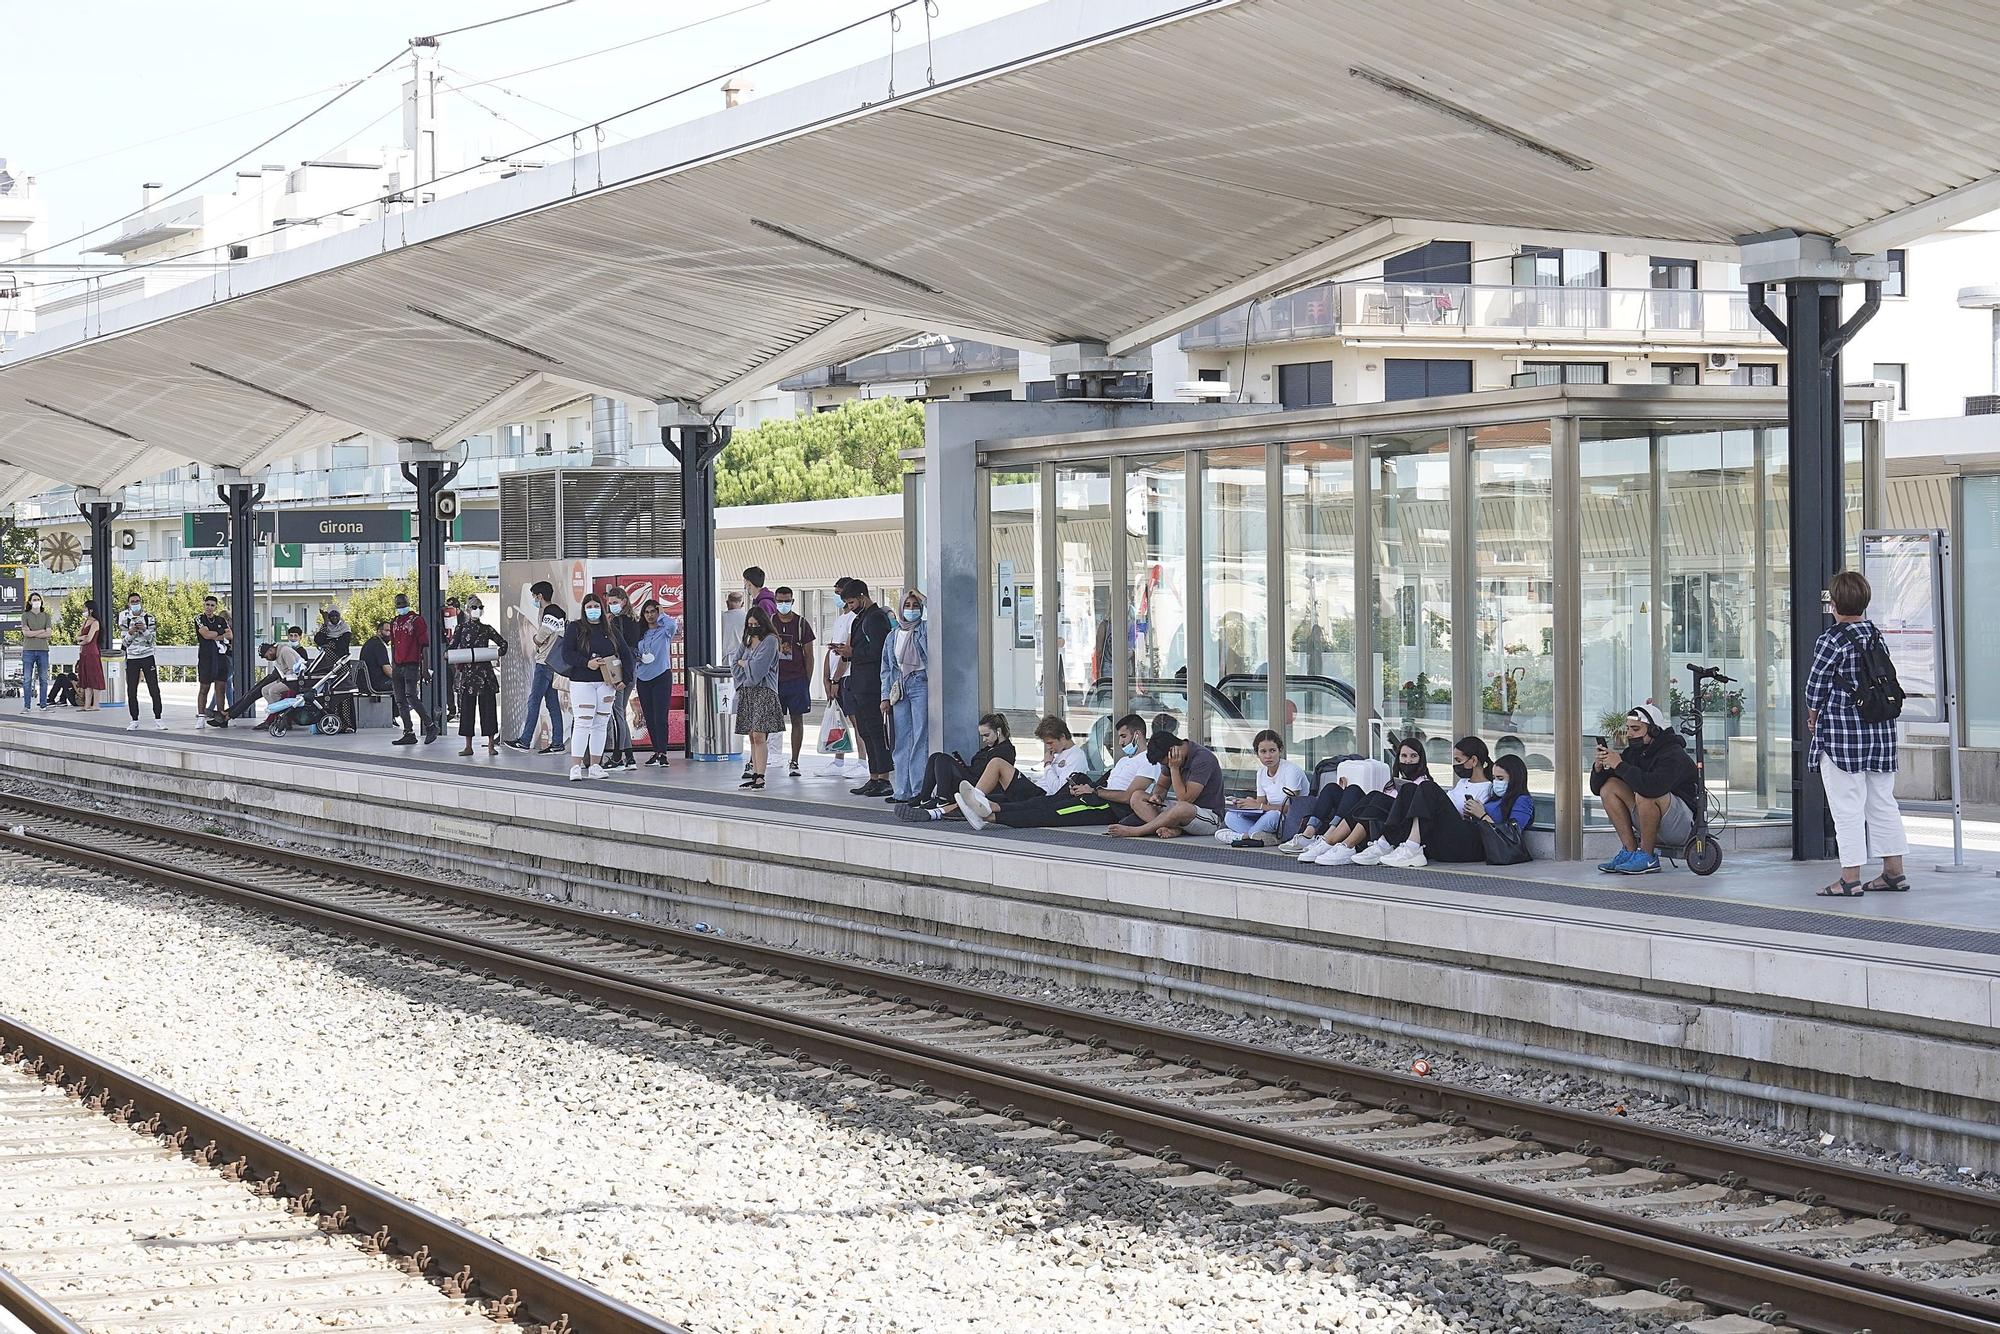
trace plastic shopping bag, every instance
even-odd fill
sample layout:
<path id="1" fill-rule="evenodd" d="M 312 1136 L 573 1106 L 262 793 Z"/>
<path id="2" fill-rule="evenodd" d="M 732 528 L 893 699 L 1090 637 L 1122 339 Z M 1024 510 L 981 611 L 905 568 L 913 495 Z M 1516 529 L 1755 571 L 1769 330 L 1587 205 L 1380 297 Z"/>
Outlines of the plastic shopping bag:
<path id="1" fill-rule="evenodd" d="M 822 754 L 844 755 L 853 752 L 853 742 L 846 717 L 837 702 L 829 702 L 822 719 L 819 738 L 819 749 Z"/>

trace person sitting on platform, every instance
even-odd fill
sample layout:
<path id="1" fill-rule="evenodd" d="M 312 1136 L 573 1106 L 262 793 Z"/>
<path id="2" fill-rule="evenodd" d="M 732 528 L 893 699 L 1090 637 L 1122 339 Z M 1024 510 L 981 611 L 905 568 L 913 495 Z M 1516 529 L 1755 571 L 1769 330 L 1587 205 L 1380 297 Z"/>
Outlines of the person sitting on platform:
<path id="1" fill-rule="evenodd" d="M 1013 762 L 997 758 L 989 762 L 976 782 L 961 781 L 955 808 L 976 831 L 997 820 L 997 812 L 1006 805 L 1028 803 L 1039 797 L 1059 793 L 1066 787 L 1068 778 L 1080 770 L 1083 758 L 1064 719 L 1050 714 L 1039 721 L 1034 734 L 1045 746 L 1045 763 L 1041 773 L 1032 778 L 1018 770 Z"/>
<path id="2" fill-rule="evenodd" d="M 1120 756 L 1107 773 L 1096 778 L 1082 772 L 1070 773 L 1059 790 L 1025 800 L 996 805 L 992 822 L 1012 828 L 1109 826 L 1129 811 L 1131 799 L 1158 777 L 1158 766 L 1147 759 L 1143 748 L 1146 737 L 1145 722 L 1136 715 L 1127 715 L 1116 727 Z M 943 811 L 928 814 L 931 819 L 943 818 Z M 1073 746 L 1070 753 L 1081 754 L 1080 748 Z"/>
<path id="3" fill-rule="evenodd" d="M 377 697 L 387 697 L 392 693 L 390 624 L 385 621 L 377 626 L 375 633 L 371 634 L 361 648 L 359 682 L 362 693 Z"/>
<path id="4" fill-rule="evenodd" d="M 1355 757 L 1338 763 L 1334 779 L 1317 790 L 1312 808 L 1297 835 L 1279 850 L 1295 854 L 1299 863 L 1347 864 L 1368 837 L 1369 821 L 1385 821 L 1394 797 L 1384 789 L 1391 780 L 1390 766 L 1382 761 Z M 1425 770 L 1421 746 L 1412 740 L 1406 753 L 1399 746 L 1398 763 L 1415 766 L 1415 771 Z"/>
<path id="5" fill-rule="evenodd" d="M 1485 849 L 1474 823 L 1491 790 L 1491 752 L 1479 737 L 1467 735 L 1454 746 L 1451 757 L 1455 783 L 1447 793 L 1425 771 L 1421 777 L 1399 789 L 1379 837 L 1355 854 L 1353 865 L 1380 865 L 1401 869 L 1422 868 L 1430 858 L 1448 862 L 1484 861 Z"/>
<path id="6" fill-rule="evenodd" d="M 1224 780 L 1218 760 L 1210 749 L 1164 729 L 1154 731 L 1147 744 L 1147 759 L 1163 768 L 1151 788 L 1131 796 L 1131 814 L 1105 831 L 1112 837 L 1153 836 L 1170 839 L 1189 832 L 1209 836 L 1222 826 L 1223 817 Z"/>
<path id="7" fill-rule="evenodd" d="M 64 705 L 80 707 L 79 679 L 75 669 L 67 664 L 57 669 L 52 680 L 47 701 L 48 706 Z"/>
<path id="8" fill-rule="evenodd" d="M 321 622 L 313 637 L 313 642 L 322 654 L 323 671 L 329 670 L 350 656 L 354 634 L 338 609 L 329 605 L 321 609 Z"/>
<path id="9" fill-rule="evenodd" d="M 1667 728 L 1666 715 L 1652 702 L 1635 705 L 1625 719 L 1625 749 L 1616 755 L 1605 745 L 1598 745 L 1589 776 L 1590 791 L 1600 798 L 1607 818 L 1621 841 L 1622 850 L 1597 868 L 1607 873 L 1642 874 L 1660 871 L 1659 845 L 1677 850 L 1692 836 L 1696 813 L 1705 799 L 1698 768 L 1679 734 Z"/>
<path id="10" fill-rule="evenodd" d="M 259 657 L 266 665 L 266 673 L 257 686 L 266 707 L 265 717 L 256 724 L 256 730 L 267 730 L 271 721 L 270 707 L 298 693 L 298 683 L 302 676 L 304 662 L 302 653 L 289 643 L 266 643 L 259 647 Z"/>
<path id="11" fill-rule="evenodd" d="M 1309 784 L 1305 773 L 1297 764 L 1285 759 L 1282 739 L 1274 729 L 1264 729 L 1256 734 L 1252 744 L 1260 765 L 1255 776 L 1256 790 L 1253 795 L 1232 799 L 1224 819 L 1224 828 L 1216 833 L 1216 839 L 1239 849 L 1266 846 L 1277 841 L 1275 835 L 1283 819 L 1287 802 L 1304 794 Z"/>
<path id="12" fill-rule="evenodd" d="M 896 807 L 897 817 L 908 820 L 936 819 L 940 809 L 952 803 L 948 793 L 955 793 L 960 783 L 977 782 L 994 759 L 1015 762 L 1016 750 L 1011 739 L 1009 723 L 1003 714 L 995 712 L 980 717 L 976 726 L 980 747 L 969 760 L 958 752 L 930 754 L 912 800 Z"/>

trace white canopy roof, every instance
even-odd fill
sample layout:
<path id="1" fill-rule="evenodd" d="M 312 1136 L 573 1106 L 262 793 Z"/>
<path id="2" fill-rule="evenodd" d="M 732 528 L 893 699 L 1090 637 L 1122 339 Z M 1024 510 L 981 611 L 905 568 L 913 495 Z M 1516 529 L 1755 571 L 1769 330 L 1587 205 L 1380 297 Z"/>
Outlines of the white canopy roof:
<path id="1" fill-rule="evenodd" d="M 0 369 L 0 499 L 58 480 L 109 486 L 191 458 L 246 467 L 362 429 L 449 446 L 467 434 L 593 390 L 719 408 L 795 370 L 861 354 L 924 328 L 1024 346 L 1090 339 L 1135 349 L 1239 302 L 1442 235 L 1538 237 L 1734 258 L 1736 238 L 1782 228 L 1832 235 L 1869 254 L 2000 206 L 2000 31 L 1985 0 L 1610 5 L 1600 0 L 1056 0 L 936 43 L 930 86 L 922 44 L 887 60 L 454 197 L 93 317 L 82 340 L 28 339 Z"/>

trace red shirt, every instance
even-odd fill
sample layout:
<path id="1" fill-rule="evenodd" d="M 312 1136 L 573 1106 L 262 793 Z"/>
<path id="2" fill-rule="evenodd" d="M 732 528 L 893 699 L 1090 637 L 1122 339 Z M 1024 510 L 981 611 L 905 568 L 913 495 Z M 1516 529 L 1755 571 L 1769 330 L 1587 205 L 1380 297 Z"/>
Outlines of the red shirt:
<path id="1" fill-rule="evenodd" d="M 392 617 L 390 641 L 392 662 L 397 665 L 422 664 L 429 639 L 427 623 L 421 615 L 414 611 L 407 614 L 399 614 Z"/>

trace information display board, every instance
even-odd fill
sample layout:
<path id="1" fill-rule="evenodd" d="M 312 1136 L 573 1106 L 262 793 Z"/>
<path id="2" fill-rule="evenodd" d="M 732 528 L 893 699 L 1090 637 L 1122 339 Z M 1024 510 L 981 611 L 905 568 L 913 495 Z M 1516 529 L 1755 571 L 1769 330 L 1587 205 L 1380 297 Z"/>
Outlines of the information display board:
<path id="1" fill-rule="evenodd" d="M 1932 723 L 1945 721 L 1945 691 L 1948 669 L 1943 600 L 1942 532 L 1935 530 L 1865 532 L 1861 539 L 1861 571 L 1873 591 L 1868 617 L 1880 631 L 1906 695 L 1901 722 Z"/>

